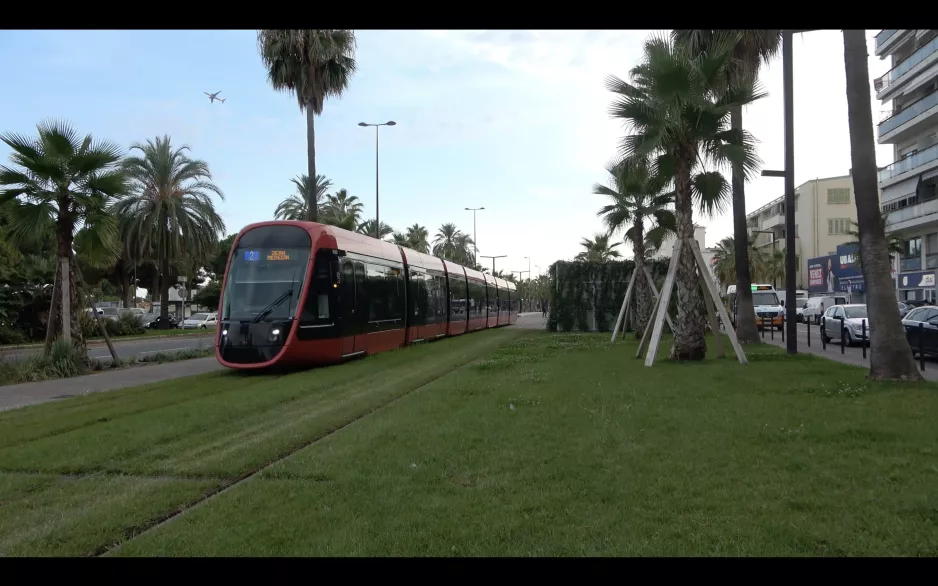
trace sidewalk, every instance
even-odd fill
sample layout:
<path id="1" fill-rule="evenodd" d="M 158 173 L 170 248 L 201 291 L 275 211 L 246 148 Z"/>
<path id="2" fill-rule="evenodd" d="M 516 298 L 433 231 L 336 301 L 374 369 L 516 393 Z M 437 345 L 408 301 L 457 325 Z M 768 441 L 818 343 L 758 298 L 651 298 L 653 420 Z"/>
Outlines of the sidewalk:
<path id="1" fill-rule="evenodd" d="M 124 369 L 77 377 L 4 386 L 0 386 L 0 411 L 56 400 L 64 399 L 82 394 L 109 391 L 219 370 L 223 368 L 214 356 L 162 364 L 132 367 Z"/>

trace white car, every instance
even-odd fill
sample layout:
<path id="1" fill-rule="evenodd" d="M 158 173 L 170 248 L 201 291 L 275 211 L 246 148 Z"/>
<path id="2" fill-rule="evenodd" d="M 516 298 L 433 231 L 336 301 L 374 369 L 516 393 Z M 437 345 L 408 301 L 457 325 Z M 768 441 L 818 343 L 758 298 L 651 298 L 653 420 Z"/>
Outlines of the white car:
<path id="1" fill-rule="evenodd" d="M 215 328 L 217 325 L 217 313 L 196 313 L 183 321 L 181 325 L 181 329 L 204 329 Z"/>

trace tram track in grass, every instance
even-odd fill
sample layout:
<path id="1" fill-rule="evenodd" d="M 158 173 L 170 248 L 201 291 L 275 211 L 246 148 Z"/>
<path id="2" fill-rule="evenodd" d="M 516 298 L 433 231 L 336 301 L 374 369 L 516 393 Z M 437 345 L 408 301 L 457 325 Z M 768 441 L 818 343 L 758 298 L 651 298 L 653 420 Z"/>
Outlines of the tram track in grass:
<path id="1" fill-rule="evenodd" d="M 100 555 L 113 550 L 128 540 L 169 522 L 316 442 L 481 357 L 526 332 L 511 328 L 473 334 L 382 354 L 348 364 L 277 376 L 221 372 L 21 409 L 0 416 L 0 553 L 7 555 Z"/>

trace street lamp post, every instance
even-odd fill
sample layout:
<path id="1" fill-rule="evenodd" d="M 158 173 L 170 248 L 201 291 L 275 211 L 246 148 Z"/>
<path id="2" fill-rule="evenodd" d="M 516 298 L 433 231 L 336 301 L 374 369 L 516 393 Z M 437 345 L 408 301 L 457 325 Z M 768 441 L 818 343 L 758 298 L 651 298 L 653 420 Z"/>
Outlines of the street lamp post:
<path id="1" fill-rule="evenodd" d="M 527 270 L 529 277 L 528 277 L 530 280 L 531 276 L 531 261 L 530 257 L 523 257 L 528 260 L 528 266 L 529 264 L 528 271 Z"/>
<path id="2" fill-rule="evenodd" d="M 376 167 L 376 201 L 375 224 L 375 238 L 380 239 L 379 199 L 379 158 L 378 154 L 379 146 L 379 126 L 396 126 L 396 121 L 387 121 L 389 122 L 375 124 L 360 122 L 358 125 L 362 127 L 367 127 L 371 126 L 375 127 L 376 133 L 375 135 L 376 139 L 376 157 L 375 161 Z"/>
<path id="3" fill-rule="evenodd" d="M 494 277 L 495 269 L 495 259 L 500 258 L 504 258 L 508 256 L 506 255 L 490 256 L 484 256 L 484 255 L 480 257 L 483 258 L 491 258 L 492 260 L 492 272 Z"/>
<path id="4" fill-rule="evenodd" d="M 482 210 L 486 209 L 484 207 L 472 208 L 466 207 L 464 210 L 473 212 L 473 236 L 474 254 L 477 260 L 478 256 L 477 242 L 476 229 L 476 211 Z"/>

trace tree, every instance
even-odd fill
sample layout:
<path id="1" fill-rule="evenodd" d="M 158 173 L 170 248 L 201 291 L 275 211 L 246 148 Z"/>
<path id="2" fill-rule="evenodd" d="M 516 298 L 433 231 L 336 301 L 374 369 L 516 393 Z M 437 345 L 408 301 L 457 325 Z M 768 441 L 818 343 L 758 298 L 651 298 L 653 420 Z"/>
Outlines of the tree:
<path id="1" fill-rule="evenodd" d="M 116 245 L 118 228 L 116 218 L 107 213 L 108 202 L 124 193 L 127 185 L 125 176 L 120 167 L 122 152 L 118 145 L 105 141 L 95 141 L 90 134 L 82 137 L 70 124 L 52 119 L 37 125 L 38 136 L 34 138 L 10 133 L 0 135 L 0 139 L 12 149 L 10 160 L 19 169 L 0 166 L 0 184 L 7 188 L 0 193 L 0 206 L 21 198 L 20 204 L 8 208 L 8 234 L 16 241 L 26 241 L 54 220 L 57 246 L 57 278 L 47 332 L 46 349 L 51 348 L 54 332 L 60 330 L 64 339 L 72 341 L 80 348 L 84 346 L 78 320 L 78 282 L 73 247 L 77 228 L 86 227 L 88 240 Z"/>
<path id="2" fill-rule="evenodd" d="M 340 189 L 334 194 L 326 195 L 326 202 L 322 210 L 321 219 L 322 223 L 353 231 L 355 230 L 359 222 L 363 205 L 357 196 L 349 196 L 346 189 Z"/>
<path id="3" fill-rule="evenodd" d="M 375 220 L 371 219 L 359 224 L 357 228 L 357 232 L 364 235 L 374 237 L 375 233 Z M 381 221 L 379 233 L 379 239 L 384 239 L 389 236 L 393 235 L 394 231 L 392 227 Z"/>
<path id="4" fill-rule="evenodd" d="M 871 334 L 870 379 L 877 380 L 920 381 L 922 377 L 916 366 L 899 314 L 894 288 L 890 275 L 888 244 L 880 211 L 877 184 L 877 169 L 870 97 L 871 93 L 865 30 L 843 30 L 848 121 L 851 149 L 851 158 L 858 222 L 860 258 L 865 283 L 869 321 Z"/>
<path id="5" fill-rule="evenodd" d="M 304 220 L 309 216 L 310 204 L 315 209 L 333 183 L 323 175 L 316 175 L 315 181 L 311 183 L 307 175 L 303 174 L 290 180 L 296 187 L 296 192 L 283 200 L 277 207 L 275 211 L 275 219 L 284 220 Z"/>
<path id="6" fill-rule="evenodd" d="M 471 238 L 460 230 L 452 223 L 446 223 L 440 227 L 433 241 L 432 254 L 438 257 L 461 265 L 474 264 L 474 260 L 472 248 L 473 242 Z"/>
<path id="7" fill-rule="evenodd" d="M 206 267 L 210 277 L 215 281 L 222 281 L 227 265 L 230 252 L 237 234 L 232 234 L 219 241 L 214 254 L 210 259 Z"/>
<path id="8" fill-rule="evenodd" d="M 719 169 L 732 164 L 741 164 L 746 171 L 756 168 L 757 161 L 749 135 L 730 129 L 730 112 L 761 97 L 752 80 L 726 88 L 722 83 L 732 62 L 732 52 L 739 34 L 716 34 L 707 53 L 693 54 L 684 44 L 676 44 L 665 36 L 655 36 L 645 43 L 643 61 L 631 71 L 632 84 L 611 76 L 607 80 L 608 89 L 618 95 L 611 108 L 612 117 L 623 119 L 633 132 L 622 140 L 621 150 L 624 157 L 650 157 L 657 178 L 674 181 L 676 232 L 681 241 L 690 242 L 694 236 L 693 210 L 696 204 L 699 213 L 712 216 L 722 210 L 730 191 L 730 185 Z M 674 360 L 700 360 L 706 355 L 705 333 L 706 325 L 694 253 L 686 244 L 680 251 L 676 284 L 678 313 L 675 325 L 675 340 L 671 356 Z"/>
<path id="9" fill-rule="evenodd" d="M 128 219 L 130 236 L 137 246 L 136 257 L 157 260 L 160 273 L 161 316 L 168 316 L 169 294 L 174 261 L 188 265 L 204 263 L 217 251 L 219 235 L 225 231 L 225 224 L 215 209 L 212 196 L 225 199 L 221 189 L 211 182 L 212 175 L 206 162 L 188 158 L 189 146 L 174 148 L 168 135 L 132 145 L 131 151 L 139 151 L 141 155 L 128 157 L 124 162 L 124 167 L 132 181 L 131 194 L 117 202 L 113 207 L 114 215 Z"/>
<path id="10" fill-rule="evenodd" d="M 301 111 L 306 113 L 308 154 L 308 177 L 316 177 L 315 146 L 315 116 L 322 114 L 325 100 L 330 97 L 340 97 L 348 87 L 356 68 L 354 53 L 356 43 L 353 31 L 342 29 L 314 29 L 284 30 L 268 29 L 258 31 L 258 48 L 267 73 L 268 80 L 275 90 L 293 93 Z M 309 198 L 306 220 L 318 221 L 317 200 Z"/>
<path id="11" fill-rule="evenodd" d="M 582 238 L 581 245 L 585 250 L 580 253 L 574 258 L 579 261 L 592 262 L 605 262 L 621 256 L 619 252 L 614 249 L 622 244 L 617 242 L 610 244 L 610 234 L 605 234 L 597 233 L 592 240 L 587 238 Z"/>
<path id="12" fill-rule="evenodd" d="M 888 220 L 888 213 L 880 213 L 880 220 L 887 242 L 887 251 L 889 255 L 890 263 L 891 267 L 894 256 L 903 254 L 905 249 L 903 239 L 896 233 L 890 233 L 890 226 Z M 860 240 L 859 231 L 857 222 L 851 222 L 851 228 L 847 230 L 846 235 L 851 236 L 852 240 L 844 243 L 845 246 L 856 246 L 859 250 Z M 858 253 L 857 258 L 857 264 L 862 270 L 862 257 Z"/>
<path id="13" fill-rule="evenodd" d="M 748 233 L 745 200 L 745 186 L 747 171 L 740 163 L 732 166 L 732 207 L 734 227 L 734 242 L 737 247 L 734 256 L 742 260 L 736 267 L 737 302 L 738 312 L 736 331 L 741 343 L 761 343 L 756 322 L 751 289 L 752 274 L 747 272 L 751 264 L 746 260 Z M 781 42 L 781 30 L 775 29 L 732 30 L 739 35 L 733 48 L 730 66 L 726 68 L 723 82 L 729 86 L 756 81 L 762 63 L 767 64 L 779 53 Z M 709 29 L 673 30 L 672 35 L 676 42 L 685 43 L 693 54 L 705 53 L 710 50 L 715 34 L 730 32 Z M 731 128 L 738 133 L 743 133 L 743 122 L 742 105 L 731 110 Z"/>
<path id="14" fill-rule="evenodd" d="M 193 297 L 192 301 L 197 305 L 206 307 L 213 311 L 217 311 L 220 302 L 221 288 L 221 283 L 217 280 L 213 280 L 200 289 Z"/>
<path id="15" fill-rule="evenodd" d="M 635 334 L 640 340 L 648 323 L 654 303 L 651 289 L 643 273 L 648 250 L 660 245 L 661 238 L 674 229 L 674 213 L 667 208 L 673 204 L 673 193 L 665 193 L 661 184 L 652 174 L 647 159 L 621 161 L 607 166 L 607 171 L 610 177 L 609 185 L 593 185 L 593 194 L 608 196 L 613 202 L 602 207 L 597 214 L 601 217 L 611 235 L 625 229 L 625 239 L 632 244 L 635 266 Z M 645 227 L 646 220 L 652 220 L 651 241 Z"/>
<path id="16" fill-rule="evenodd" d="M 408 228 L 405 236 L 406 242 L 404 245 L 418 252 L 429 253 L 429 244 L 428 240 L 429 236 L 427 228 L 417 224 L 415 224 Z"/>

